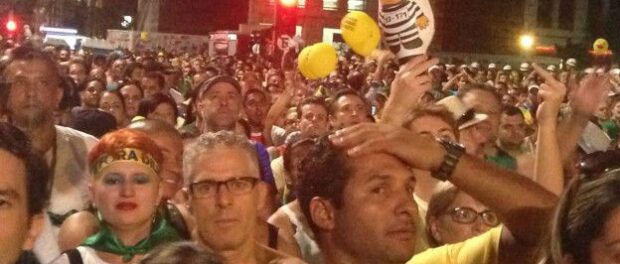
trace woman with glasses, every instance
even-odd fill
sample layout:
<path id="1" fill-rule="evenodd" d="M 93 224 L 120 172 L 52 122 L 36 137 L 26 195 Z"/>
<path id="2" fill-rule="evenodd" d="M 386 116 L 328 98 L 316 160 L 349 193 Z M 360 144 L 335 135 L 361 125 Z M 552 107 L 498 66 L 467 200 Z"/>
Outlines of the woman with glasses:
<path id="1" fill-rule="evenodd" d="M 484 233 L 490 229 L 499 225 L 499 220 L 497 215 L 487 207 L 449 183 L 445 182 L 438 185 L 434 193 L 429 202 L 426 218 L 426 231 L 428 238 L 429 246 L 434 247 L 461 242 Z"/>
<path id="2" fill-rule="evenodd" d="M 98 223 L 98 232 L 84 240 L 80 246 L 61 255 L 54 263 L 136 263 L 149 251 L 159 245 L 168 242 L 180 240 L 180 234 L 157 209 L 162 196 L 162 186 L 159 174 L 163 156 L 160 149 L 146 134 L 130 129 L 122 129 L 104 136 L 98 144 L 89 153 L 88 159 L 93 178 L 90 189 Z"/>

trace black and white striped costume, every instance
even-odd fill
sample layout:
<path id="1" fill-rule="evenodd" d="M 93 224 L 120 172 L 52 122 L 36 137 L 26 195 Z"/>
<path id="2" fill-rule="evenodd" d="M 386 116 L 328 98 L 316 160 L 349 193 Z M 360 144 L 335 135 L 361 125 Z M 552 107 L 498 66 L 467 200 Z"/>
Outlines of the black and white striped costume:
<path id="1" fill-rule="evenodd" d="M 422 46 L 423 42 L 419 34 L 419 29 L 416 23 L 417 19 L 424 15 L 419 5 L 415 2 L 411 0 L 403 0 L 402 2 L 394 5 L 383 6 L 379 14 L 379 19 L 380 25 L 384 34 L 384 40 L 391 50 L 401 61 L 415 54 L 407 54 L 412 50 Z"/>

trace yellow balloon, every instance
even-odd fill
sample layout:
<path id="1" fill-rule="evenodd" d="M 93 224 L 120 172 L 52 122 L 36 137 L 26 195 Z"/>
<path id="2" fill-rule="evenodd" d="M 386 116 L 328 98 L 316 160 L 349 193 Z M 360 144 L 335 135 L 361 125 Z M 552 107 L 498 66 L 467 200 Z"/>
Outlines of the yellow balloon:
<path id="1" fill-rule="evenodd" d="M 307 70 L 308 66 L 308 56 L 312 46 L 308 46 L 303 49 L 298 56 L 298 68 L 302 75 L 306 77 L 306 78 L 310 78 Z"/>
<path id="2" fill-rule="evenodd" d="M 148 32 L 141 32 L 140 35 L 140 39 L 143 41 L 148 41 Z"/>
<path id="3" fill-rule="evenodd" d="M 609 48 L 609 45 L 608 41 L 602 38 L 600 38 L 596 40 L 593 45 L 593 51 L 596 53 L 602 53 L 607 52 Z"/>
<path id="4" fill-rule="evenodd" d="M 319 43 L 312 46 L 308 53 L 308 58 L 306 62 L 305 69 L 308 74 L 307 78 L 314 79 L 323 78 L 328 76 L 331 72 L 335 70 L 338 62 L 338 57 L 335 48 L 331 44 L 327 43 Z"/>
<path id="5" fill-rule="evenodd" d="M 371 54 L 372 51 L 376 49 L 379 44 L 381 37 L 381 33 L 377 24 L 370 16 L 363 12 L 359 11 L 352 11 L 343 18 L 341 22 L 341 30 L 343 38 L 347 44 L 357 53 L 365 57 Z"/>

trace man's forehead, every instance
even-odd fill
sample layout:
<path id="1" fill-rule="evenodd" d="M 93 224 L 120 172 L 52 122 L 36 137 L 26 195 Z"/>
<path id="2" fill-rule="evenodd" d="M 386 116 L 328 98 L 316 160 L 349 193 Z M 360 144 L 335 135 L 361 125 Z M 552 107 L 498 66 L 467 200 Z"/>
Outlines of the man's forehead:
<path id="1" fill-rule="evenodd" d="M 51 78 L 52 71 L 48 65 L 43 61 L 39 59 L 35 59 L 31 60 L 17 60 L 12 62 L 7 66 L 6 71 L 7 75 L 11 76 L 30 75 L 34 77 L 46 77 L 50 76 Z"/>
<path id="2" fill-rule="evenodd" d="M 307 103 L 309 104 L 304 104 L 301 108 L 302 115 L 303 114 L 305 114 L 309 112 L 318 112 L 318 109 L 321 109 L 320 112 L 327 113 L 327 111 L 322 105 L 313 103 Z"/>
<path id="3" fill-rule="evenodd" d="M 233 92 L 237 94 L 238 94 L 238 91 L 232 84 L 225 82 L 214 83 L 208 90 L 207 88 L 206 94 L 210 94 L 222 92 Z"/>
<path id="4" fill-rule="evenodd" d="M 360 96 L 352 94 L 347 94 L 339 97 L 337 101 L 339 105 L 352 104 L 365 104 L 365 103 Z"/>
<path id="5" fill-rule="evenodd" d="M 380 178 L 388 180 L 403 180 L 407 181 L 411 180 L 415 181 L 413 174 L 407 165 L 395 156 L 383 153 L 375 153 L 373 154 L 368 154 L 360 157 L 350 158 L 347 161 L 348 165 L 352 168 L 352 172 L 351 177 L 356 178 L 356 180 L 367 181 L 371 180 L 377 176 L 381 176 Z"/>
<path id="6" fill-rule="evenodd" d="M 3 166 L 2 170 L 0 170 L 0 193 L 4 192 L 7 193 L 20 194 L 24 194 L 26 190 L 26 171 L 23 162 L 8 152 L 4 150 L 0 150 L 0 162 Z"/>

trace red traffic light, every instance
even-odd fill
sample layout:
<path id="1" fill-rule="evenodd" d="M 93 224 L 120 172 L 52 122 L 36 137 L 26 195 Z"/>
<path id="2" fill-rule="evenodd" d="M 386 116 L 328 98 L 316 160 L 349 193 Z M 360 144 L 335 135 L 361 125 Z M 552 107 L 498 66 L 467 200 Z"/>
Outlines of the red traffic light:
<path id="1" fill-rule="evenodd" d="M 17 30 L 17 23 L 13 20 L 9 20 L 6 24 L 6 29 L 11 32 L 13 32 Z"/>
<path id="2" fill-rule="evenodd" d="M 297 6 L 297 2 L 299 1 L 296 0 L 279 0 L 279 2 L 282 6 L 287 7 L 293 7 Z"/>

